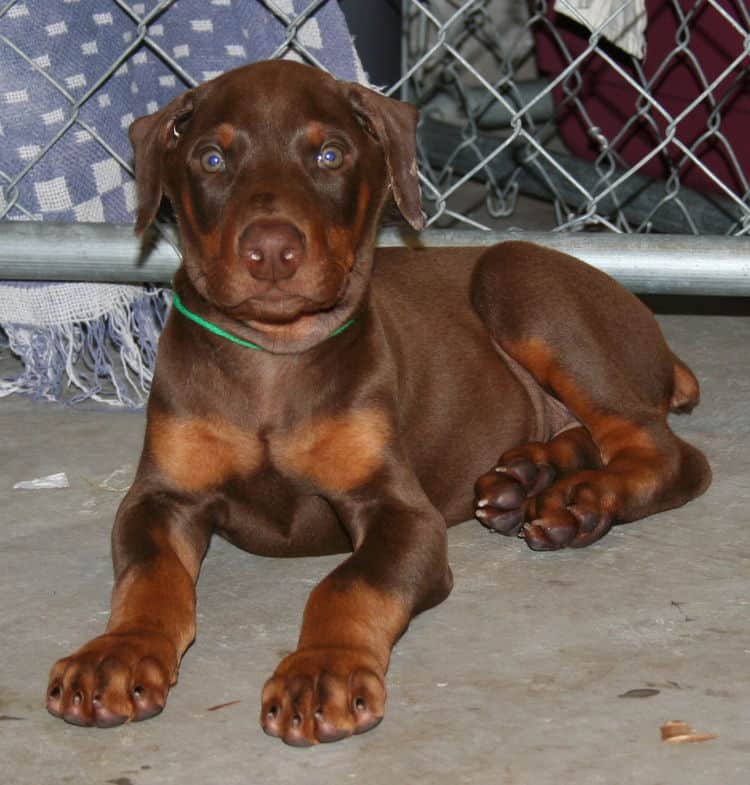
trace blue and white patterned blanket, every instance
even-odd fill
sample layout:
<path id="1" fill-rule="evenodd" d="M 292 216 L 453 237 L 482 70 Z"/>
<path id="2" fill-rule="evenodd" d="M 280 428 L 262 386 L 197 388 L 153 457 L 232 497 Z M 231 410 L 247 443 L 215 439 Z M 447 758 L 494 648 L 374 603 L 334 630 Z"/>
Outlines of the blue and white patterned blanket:
<path id="1" fill-rule="evenodd" d="M 334 0 L 321 3 L 308 0 L 191 0 L 124 2 L 120 0 L 16 0 L 0 18 L 0 215 L 13 219 L 123 223 L 133 221 L 135 192 L 131 177 L 110 151 L 127 164 L 132 160 L 126 130 L 134 118 L 154 111 L 195 82 L 202 82 L 236 66 L 273 56 L 290 56 L 302 48 L 340 79 L 361 80 L 363 76 L 342 12 Z M 318 9 L 300 25 L 291 48 L 282 48 L 288 34 L 285 19 L 295 19 L 313 5 Z M 150 24 L 142 25 L 150 44 L 140 40 L 139 20 L 151 18 Z M 182 76 L 154 50 L 159 50 L 183 72 Z"/>

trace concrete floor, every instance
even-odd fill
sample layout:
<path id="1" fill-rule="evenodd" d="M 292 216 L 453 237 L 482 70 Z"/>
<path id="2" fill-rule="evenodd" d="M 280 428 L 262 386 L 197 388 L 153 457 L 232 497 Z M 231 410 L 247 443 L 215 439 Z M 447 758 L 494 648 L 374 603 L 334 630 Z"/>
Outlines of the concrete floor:
<path id="1" fill-rule="evenodd" d="M 673 347 L 695 368 L 703 387 L 703 405 L 690 417 L 675 418 L 674 428 L 706 451 L 716 472 L 712 489 L 688 507 L 617 529 L 588 550 L 535 555 L 515 540 L 493 536 L 473 521 L 450 531 L 450 556 L 456 579 L 455 591 L 443 605 L 417 619 L 392 656 L 386 719 L 375 731 L 340 743 L 304 750 L 289 748 L 263 734 L 257 722 L 259 690 L 283 653 L 293 646 L 306 594 L 338 559 L 266 560 L 214 541 L 199 584 L 199 635 L 183 662 L 180 681 L 162 715 L 153 721 L 106 730 L 73 728 L 49 716 L 42 705 L 50 664 L 103 629 L 111 584 L 109 529 L 122 492 L 102 487 L 107 477 L 113 486 L 132 475 L 142 438 L 142 414 L 96 409 L 63 409 L 14 397 L 0 401 L 2 480 L 0 484 L 0 629 L 3 667 L 0 677 L 0 767 L 4 785 L 114 784 L 119 785 L 284 783 L 390 785 L 397 783 L 524 785 L 747 785 L 750 781 L 750 448 L 750 317 L 668 315 L 660 318 Z M 685 720 L 698 731 L 718 734 L 713 741 L 672 746 L 660 741 L 660 725 L 671 718 Z M 66 490 L 12 491 L 12 483 L 65 470 L 72 486 Z M 641 687 L 659 691 L 650 697 L 618 697 Z M 237 700 L 235 704 L 213 712 L 209 707 Z"/>

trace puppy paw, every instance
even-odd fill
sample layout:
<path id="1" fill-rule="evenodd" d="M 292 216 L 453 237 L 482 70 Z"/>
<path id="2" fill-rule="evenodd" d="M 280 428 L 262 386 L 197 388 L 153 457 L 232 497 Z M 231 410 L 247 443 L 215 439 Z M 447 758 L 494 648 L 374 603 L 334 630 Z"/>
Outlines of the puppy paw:
<path id="1" fill-rule="evenodd" d="M 601 472 L 575 473 L 557 483 L 533 500 L 528 509 L 529 519 L 519 534 L 533 550 L 556 550 L 567 547 L 584 547 L 603 537 L 612 526 L 614 515 L 611 507 L 614 496 L 606 487 L 607 474 Z"/>
<path id="2" fill-rule="evenodd" d="M 176 681 L 177 657 L 171 642 L 159 633 L 145 632 L 124 634 L 112 633 L 103 635 L 89 642 L 71 656 L 59 660 L 51 669 L 46 698 L 46 707 L 50 713 L 72 724 L 83 726 L 112 727 L 128 721 L 138 721 L 150 718 L 160 713 L 165 705 L 169 688 Z"/>
<path id="3" fill-rule="evenodd" d="M 518 458 L 506 463 L 501 463 L 492 471 L 480 476 L 475 485 L 475 516 L 483 525 L 492 530 L 508 536 L 516 534 L 520 531 L 525 519 L 525 501 L 553 484 L 556 476 L 554 469 L 546 464 L 538 464 L 526 458 Z"/>
<path id="4" fill-rule="evenodd" d="M 308 649 L 295 652 L 282 661 L 263 689 L 260 723 L 266 733 L 294 746 L 307 746 L 319 743 L 335 741 L 373 729 L 383 718 L 386 693 L 382 669 L 375 657 L 365 650 L 334 648 L 330 649 Z"/>

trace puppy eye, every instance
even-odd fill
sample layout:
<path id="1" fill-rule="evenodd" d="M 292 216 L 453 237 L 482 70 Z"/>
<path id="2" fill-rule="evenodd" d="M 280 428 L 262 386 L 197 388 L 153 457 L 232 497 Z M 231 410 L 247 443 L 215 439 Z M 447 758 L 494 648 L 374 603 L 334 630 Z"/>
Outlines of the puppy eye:
<path id="1" fill-rule="evenodd" d="M 216 150 L 209 150 L 201 155 L 201 165 L 204 170 L 209 173 L 214 173 L 222 171 L 225 169 L 225 161 L 222 154 Z"/>
<path id="2" fill-rule="evenodd" d="M 329 144 L 322 148 L 317 157 L 318 166 L 327 169 L 338 169 L 344 164 L 344 151 L 337 145 Z"/>

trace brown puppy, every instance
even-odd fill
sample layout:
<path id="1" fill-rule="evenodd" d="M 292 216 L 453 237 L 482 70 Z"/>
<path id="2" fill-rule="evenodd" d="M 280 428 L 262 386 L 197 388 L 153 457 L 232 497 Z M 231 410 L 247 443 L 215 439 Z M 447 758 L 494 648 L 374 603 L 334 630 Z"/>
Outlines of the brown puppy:
<path id="1" fill-rule="evenodd" d="M 119 509 L 112 537 L 116 581 L 107 631 L 52 667 L 47 697 L 49 712 L 75 724 L 108 726 L 160 713 L 195 630 L 195 580 L 214 532 L 254 553 L 279 556 L 354 551 L 310 594 L 296 651 L 283 660 L 263 690 L 261 724 L 266 732 L 294 745 L 330 741 L 369 729 L 383 717 L 386 674 L 391 648 L 415 615 L 445 599 L 452 581 L 446 558 L 446 527 L 475 515 L 489 528 L 504 534 L 519 534 L 536 550 L 588 545 L 613 525 L 682 504 L 706 489 L 711 475 L 703 455 L 670 432 L 666 413 L 690 408 L 699 400 L 696 378 L 668 349 L 652 316 L 638 300 L 602 273 L 568 256 L 519 241 L 484 250 L 374 250 L 379 214 L 390 195 L 413 227 L 423 226 L 415 159 L 415 109 L 294 62 L 265 62 L 238 69 L 186 93 L 161 110 L 132 124 L 139 197 L 138 233 L 147 228 L 166 193 L 178 218 L 185 261 L 175 279 L 176 305 L 162 334 L 142 456 L 134 484 Z"/>

